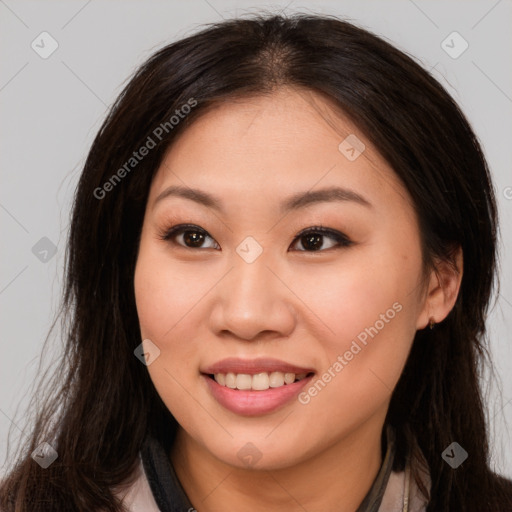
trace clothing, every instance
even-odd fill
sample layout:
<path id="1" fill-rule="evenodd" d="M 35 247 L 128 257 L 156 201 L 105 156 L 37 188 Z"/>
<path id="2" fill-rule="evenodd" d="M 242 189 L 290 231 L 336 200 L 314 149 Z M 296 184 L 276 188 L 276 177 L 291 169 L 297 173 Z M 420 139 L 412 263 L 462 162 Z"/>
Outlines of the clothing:
<path id="1" fill-rule="evenodd" d="M 123 498 L 123 502 L 131 512 L 195 512 L 175 472 L 167 452 L 157 439 L 149 435 L 145 438 L 139 457 L 138 476 L 133 485 L 122 493 L 116 494 Z M 395 453 L 394 433 L 389 427 L 386 431 L 386 452 L 380 470 L 369 491 L 356 512 L 425 512 L 427 504 L 414 480 L 411 476 L 411 462 L 407 463 L 404 471 L 396 472 L 392 470 L 392 466 Z M 424 471 L 421 475 L 423 484 L 430 490 L 430 478 Z"/>

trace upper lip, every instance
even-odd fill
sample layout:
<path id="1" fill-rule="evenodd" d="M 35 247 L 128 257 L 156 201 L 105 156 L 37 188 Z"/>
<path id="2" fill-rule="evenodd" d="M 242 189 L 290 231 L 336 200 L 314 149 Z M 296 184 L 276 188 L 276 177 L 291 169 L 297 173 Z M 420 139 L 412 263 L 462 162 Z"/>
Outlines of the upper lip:
<path id="1" fill-rule="evenodd" d="M 266 372 L 270 373 L 274 372 L 293 373 L 298 374 L 314 372 L 311 368 L 302 367 L 282 361 L 277 359 L 269 358 L 243 359 L 239 358 L 226 358 L 202 369 L 200 373 L 209 374 L 215 374 L 220 373 L 225 374 L 229 373 L 254 375 L 259 373 Z"/>

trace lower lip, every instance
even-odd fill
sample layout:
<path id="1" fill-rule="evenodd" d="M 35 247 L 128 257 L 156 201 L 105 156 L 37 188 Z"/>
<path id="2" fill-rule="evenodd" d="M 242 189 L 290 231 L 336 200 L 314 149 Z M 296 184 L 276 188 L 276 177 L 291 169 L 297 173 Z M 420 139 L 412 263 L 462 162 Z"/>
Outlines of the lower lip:
<path id="1" fill-rule="evenodd" d="M 238 390 L 219 385 L 216 381 L 208 376 L 203 374 L 210 391 L 215 399 L 225 408 L 237 414 L 245 416 L 252 416 L 261 415 L 273 412 L 279 409 L 294 399 L 311 379 L 315 375 L 311 375 L 299 381 L 263 391 L 256 391 Z"/>

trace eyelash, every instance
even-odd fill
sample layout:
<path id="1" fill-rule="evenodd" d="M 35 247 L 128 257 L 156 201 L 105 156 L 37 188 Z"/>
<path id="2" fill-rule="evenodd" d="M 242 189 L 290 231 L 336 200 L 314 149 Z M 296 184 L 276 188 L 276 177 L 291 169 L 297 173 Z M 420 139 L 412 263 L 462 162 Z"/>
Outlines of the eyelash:
<path id="1" fill-rule="evenodd" d="M 327 249 L 313 250 L 297 250 L 297 252 L 307 252 L 311 253 L 318 252 L 324 252 L 330 250 L 349 247 L 354 243 L 345 235 L 338 231 L 327 228 L 321 225 L 308 228 L 300 232 L 294 239 L 291 245 L 295 245 L 301 238 L 311 234 L 317 234 L 331 238 L 336 242 L 336 245 Z M 208 232 L 196 225 L 190 224 L 181 224 L 165 230 L 158 235 L 159 239 L 170 242 L 185 249 L 196 250 L 205 249 L 200 247 L 190 247 L 177 243 L 173 238 L 188 231 L 202 234 L 214 240 Z"/>

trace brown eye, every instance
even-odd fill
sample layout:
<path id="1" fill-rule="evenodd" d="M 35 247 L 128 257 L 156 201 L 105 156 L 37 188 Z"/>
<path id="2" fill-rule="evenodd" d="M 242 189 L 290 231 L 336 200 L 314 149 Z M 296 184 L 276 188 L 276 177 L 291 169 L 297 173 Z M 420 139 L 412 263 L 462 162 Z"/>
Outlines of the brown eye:
<path id="1" fill-rule="evenodd" d="M 199 232 L 195 231 L 188 231 L 188 230 L 183 232 L 183 236 L 182 240 L 184 241 L 185 245 L 193 247 L 200 247 L 204 242 L 205 237 L 204 233 Z"/>
<path id="2" fill-rule="evenodd" d="M 209 234 L 204 230 L 194 225 L 178 225 L 165 232 L 160 238 L 175 244 L 188 248 L 218 248 L 219 246 Z M 209 239 L 212 240 L 214 245 L 206 246 L 202 245 Z"/>
<path id="3" fill-rule="evenodd" d="M 300 244 L 304 249 L 297 249 L 302 252 L 312 252 L 325 250 L 340 247 L 349 247 L 352 243 L 345 235 L 337 231 L 324 228 L 320 226 L 318 227 L 309 228 L 298 235 L 297 236 L 294 241 L 294 245 Z M 323 245 L 326 238 L 335 242 L 326 247 Z"/>

